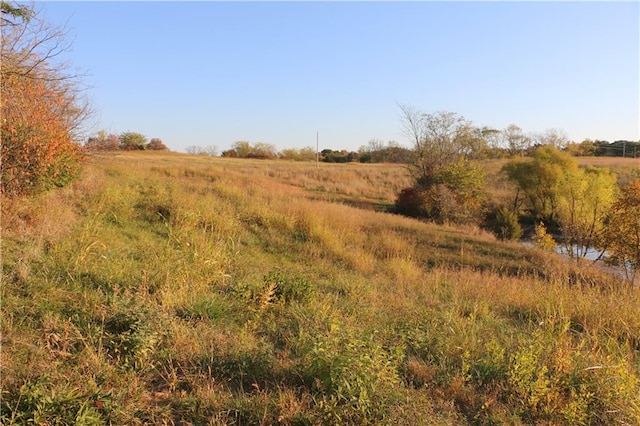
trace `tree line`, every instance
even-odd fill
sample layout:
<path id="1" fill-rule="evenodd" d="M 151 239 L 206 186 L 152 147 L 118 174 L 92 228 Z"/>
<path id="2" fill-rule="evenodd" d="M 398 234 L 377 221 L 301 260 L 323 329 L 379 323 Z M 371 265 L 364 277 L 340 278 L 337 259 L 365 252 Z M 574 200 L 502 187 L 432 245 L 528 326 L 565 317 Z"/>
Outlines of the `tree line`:
<path id="1" fill-rule="evenodd" d="M 125 151 L 149 150 L 164 151 L 168 151 L 168 147 L 158 138 L 153 138 L 149 141 L 146 136 L 140 133 L 134 132 L 124 132 L 120 134 L 107 133 L 103 130 L 98 132 L 95 136 L 89 137 L 84 146 L 85 149 L 92 152 L 111 151 L 116 151 L 120 150 Z"/>
<path id="2" fill-rule="evenodd" d="M 637 158 L 640 150 L 640 142 L 621 140 L 610 143 L 605 141 L 587 139 L 580 143 L 569 142 L 564 132 L 557 129 L 548 129 L 543 132 L 526 133 L 514 123 L 502 129 L 468 126 L 467 147 L 468 157 L 475 159 L 502 159 L 516 157 L 531 157 L 538 147 L 553 146 L 574 156 L 613 156 Z M 222 151 L 221 156 L 229 158 L 278 159 L 300 161 L 315 161 L 317 156 L 319 161 L 330 163 L 386 163 L 409 164 L 415 161 L 416 150 L 405 147 L 393 140 L 387 142 L 374 138 L 357 150 L 345 150 L 323 149 L 317 153 L 313 147 L 305 147 L 300 149 L 290 148 L 278 151 L 275 145 L 263 142 L 253 143 L 244 140 L 233 143 L 230 149 Z M 190 154 L 197 155 L 219 156 L 219 149 L 215 146 L 188 146 L 186 152 Z"/>

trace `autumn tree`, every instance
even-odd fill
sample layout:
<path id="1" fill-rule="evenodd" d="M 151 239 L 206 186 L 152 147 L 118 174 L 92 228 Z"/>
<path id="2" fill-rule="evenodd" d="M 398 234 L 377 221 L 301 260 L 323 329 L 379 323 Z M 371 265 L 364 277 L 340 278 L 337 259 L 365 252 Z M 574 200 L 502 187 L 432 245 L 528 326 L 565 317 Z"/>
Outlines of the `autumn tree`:
<path id="1" fill-rule="evenodd" d="M 408 167 L 414 182 L 413 187 L 400 193 L 396 202 L 396 208 L 399 212 L 408 211 L 419 212 L 421 216 L 440 222 L 475 222 L 479 217 L 484 176 L 479 166 L 472 160 L 480 143 L 478 139 L 481 134 L 468 120 L 458 114 L 450 112 L 423 113 L 411 107 L 401 106 L 404 131 L 414 146 L 414 155 Z M 412 203 L 419 202 L 420 206 L 402 205 L 406 202 Z"/>
<path id="2" fill-rule="evenodd" d="M 517 210 L 524 207 L 534 219 L 547 223 L 555 222 L 557 213 L 558 198 L 561 185 L 567 180 L 567 176 L 573 174 L 578 168 L 577 164 L 570 154 L 560 151 L 554 147 L 549 145 L 536 148 L 531 159 L 515 159 L 506 164 L 503 169 L 510 180 L 516 184 L 517 188 L 514 204 Z"/>
<path id="3" fill-rule="evenodd" d="M 532 141 L 537 145 L 549 145 L 554 147 L 558 149 L 563 149 L 567 146 L 568 142 L 567 136 L 565 132 L 559 129 L 555 129 L 551 128 L 544 131 L 544 132 L 533 134 Z"/>
<path id="4" fill-rule="evenodd" d="M 621 195 L 611 206 L 607 215 L 599 246 L 607 251 L 610 262 L 623 266 L 628 280 L 634 283 L 640 269 L 640 178 L 628 184 L 622 191 Z"/>
<path id="5" fill-rule="evenodd" d="M 152 150 L 157 150 L 168 151 L 168 147 L 163 143 L 161 139 L 157 138 L 152 138 L 147 145 L 147 149 Z"/>
<path id="6" fill-rule="evenodd" d="M 315 148 L 311 147 L 300 148 L 302 149 L 289 148 L 281 150 L 278 155 L 280 159 L 286 160 L 301 161 L 315 161 L 316 157 L 316 152 Z"/>
<path id="7" fill-rule="evenodd" d="M 523 157 L 526 150 L 532 145 L 532 141 L 530 137 L 523 133 L 523 130 L 515 124 L 510 124 L 509 126 L 502 130 L 501 134 L 502 144 L 508 151 L 511 156 L 517 156 Z"/>
<path id="8" fill-rule="evenodd" d="M 58 60 L 69 46 L 64 28 L 58 28 L 41 19 L 35 9 L 13 3 L 1 2 L 2 19 L 0 49 L 0 89 L 2 94 L 0 105 L 2 121 L 0 130 L 1 134 L 0 160 L 2 165 L 1 190 L 3 195 L 12 196 L 31 193 L 66 184 L 78 174 L 82 151 L 78 143 L 82 125 L 89 114 L 89 108 L 82 95 L 83 91 L 78 75 L 70 71 L 67 65 Z"/>
<path id="9" fill-rule="evenodd" d="M 92 152 L 109 151 L 116 151 L 119 149 L 120 139 L 119 135 L 108 133 L 104 130 L 100 130 L 95 136 L 90 137 L 87 141 L 85 145 L 85 149 Z"/>
<path id="10" fill-rule="evenodd" d="M 608 169 L 591 167 L 584 169 L 573 168 L 565 173 L 565 177 L 558 188 L 557 201 L 557 219 L 562 237 L 561 244 L 567 254 L 578 263 L 593 249 L 604 228 L 604 218 L 615 197 L 617 189 L 616 181 L 617 177 Z"/>
<path id="11" fill-rule="evenodd" d="M 140 133 L 134 132 L 125 132 L 120 135 L 120 149 L 127 151 L 139 150 L 143 150 L 147 148 L 147 137 Z"/>
<path id="12" fill-rule="evenodd" d="M 277 157 L 277 152 L 275 146 L 271 144 L 259 142 L 259 143 L 252 144 L 248 141 L 238 141 L 233 144 L 231 149 L 227 150 L 222 153 L 222 157 L 243 158 L 272 159 Z"/>

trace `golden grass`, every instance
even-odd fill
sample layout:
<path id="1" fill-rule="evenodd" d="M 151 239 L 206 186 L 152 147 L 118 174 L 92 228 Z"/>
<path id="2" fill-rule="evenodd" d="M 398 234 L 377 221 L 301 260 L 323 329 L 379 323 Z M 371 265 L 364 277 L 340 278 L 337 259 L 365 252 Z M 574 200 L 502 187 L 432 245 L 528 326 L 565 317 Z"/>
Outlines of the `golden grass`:
<path id="1" fill-rule="evenodd" d="M 640 419 L 639 393 L 640 301 L 637 288 L 622 287 L 613 277 L 569 264 L 557 256 L 513 243 L 503 243 L 475 227 L 438 226 L 378 211 L 380 206 L 392 204 L 397 190 L 408 183 L 405 168 L 386 165 L 324 165 L 318 174 L 313 163 L 221 159 L 165 153 L 123 153 L 93 156 L 80 181 L 65 189 L 3 206 L 3 282 L 2 291 L 3 391 L 2 421 L 7 424 L 31 421 L 68 422 L 78 418 L 116 424 L 331 424 L 432 422 L 436 424 L 485 423 L 633 423 Z M 487 174 L 499 181 L 500 162 L 487 162 Z M 280 282 L 264 278 L 277 270 Z M 507 186 L 495 186 L 497 193 L 508 194 Z"/>

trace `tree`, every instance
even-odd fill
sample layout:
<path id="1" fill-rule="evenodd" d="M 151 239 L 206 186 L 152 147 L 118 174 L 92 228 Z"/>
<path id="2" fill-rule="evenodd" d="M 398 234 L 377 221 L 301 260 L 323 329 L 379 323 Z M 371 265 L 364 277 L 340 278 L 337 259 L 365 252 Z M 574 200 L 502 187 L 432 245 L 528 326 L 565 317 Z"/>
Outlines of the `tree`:
<path id="1" fill-rule="evenodd" d="M 143 150 L 147 148 L 147 138 L 142 134 L 134 132 L 125 132 L 120 135 L 120 149 L 125 151 L 138 150 Z"/>
<path id="2" fill-rule="evenodd" d="M 159 150 L 168 151 L 168 150 L 167 146 L 163 143 L 161 139 L 157 138 L 152 138 L 147 145 L 147 149 L 152 150 Z"/>
<path id="3" fill-rule="evenodd" d="M 204 154 L 204 148 L 200 147 L 202 146 L 191 145 L 191 146 L 186 147 L 185 151 L 189 154 L 193 155 L 197 155 Z"/>
<path id="4" fill-rule="evenodd" d="M 41 19 L 35 9 L 2 1 L 0 5 L 2 17 L 0 48 L 0 90 L 2 94 L 0 102 L 2 122 L 0 128 L 2 143 L 0 147 L 0 161 L 2 165 L 1 192 L 7 196 L 27 194 L 66 184 L 79 174 L 82 151 L 79 145 L 82 124 L 91 112 L 83 97 L 83 89 L 78 75 L 70 72 L 67 65 L 59 59 L 69 46 L 64 28 L 58 28 Z"/>
<path id="5" fill-rule="evenodd" d="M 473 130 L 470 122 L 456 113 L 439 111 L 431 114 L 425 114 L 411 107 L 401 105 L 403 130 L 413 144 L 416 157 L 409 167 L 412 176 L 418 183 L 428 187 L 434 184 L 440 171 L 444 166 L 456 163 L 459 159 L 470 154 L 470 143 L 473 138 Z"/>
<path id="6" fill-rule="evenodd" d="M 463 117 L 453 112 L 438 112 L 431 114 L 425 114 L 411 107 L 401 106 L 403 114 L 403 125 L 405 133 L 414 145 L 414 156 L 408 167 L 414 182 L 413 190 L 401 193 L 396 202 L 397 211 L 410 211 L 419 212 L 421 216 L 440 222 L 475 222 L 479 216 L 484 178 L 482 170 L 470 160 L 474 155 L 478 142 L 478 131 Z M 409 206 L 403 206 L 404 200 L 420 200 L 426 204 L 417 209 Z"/>
<path id="7" fill-rule="evenodd" d="M 33 14 L 31 9 L 27 7 L 22 5 L 12 4 L 8 2 L 4 1 L 0 1 L 1 23 L 2 26 L 8 25 L 10 26 L 15 25 L 20 21 L 24 22 L 29 20 Z"/>
<path id="8" fill-rule="evenodd" d="M 301 161 L 315 161 L 316 157 L 316 152 L 315 148 L 311 147 L 307 147 L 299 149 L 291 148 L 282 150 L 279 154 L 279 158 L 286 160 Z"/>
<path id="9" fill-rule="evenodd" d="M 623 266 L 628 280 L 634 283 L 640 268 L 640 178 L 628 184 L 620 196 L 611 206 L 608 212 L 599 245 L 603 249 L 607 251 L 610 262 Z"/>
<path id="10" fill-rule="evenodd" d="M 564 131 L 557 129 L 548 129 L 543 132 L 539 133 L 534 133 L 531 139 L 532 143 L 536 146 L 550 145 L 558 149 L 564 149 L 568 143 L 568 139 L 566 134 Z"/>
<path id="11" fill-rule="evenodd" d="M 255 144 L 251 147 L 250 152 L 247 157 L 251 158 L 264 159 L 272 159 L 277 157 L 277 152 L 275 146 L 271 144 L 265 143 L 260 142 Z"/>
<path id="12" fill-rule="evenodd" d="M 596 146 L 594 142 L 590 139 L 586 139 L 580 143 L 571 142 L 566 145 L 564 149 L 572 155 L 575 156 L 594 156 L 596 153 Z"/>
<path id="13" fill-rule="evenodd" d="M 250 154 L 252 150 L 251 143 L 247 141 L 236 141 L 232 146 L 232 151 L 234 151 L 235 155 L 233 156 L 240 158 L 247 158 Z"/>
<path id="14" fill-rule="evenodd" d="M 496 236 L 502 240 L 518 240 L 522 235 L 522 228 L 519 222 L 517 213 L 504 207 L 501 207 L 495 213 L 495 222 L 493 225 L 493 231 Z"/>
<path id="15" fill-rule="evenodd" d="M 514 124 L 510 124 L 507 128 L 503 129 L 502 134 L 502 143 L 512 157 L 518 155 L 522 158 L 526 150 L 531 146 L 532 142 L 531 138 L 525 135 L 520 127 Z"/>
<path id="16" fill-rule="evenodd" d="M 85 145 L 86 150 L 95 152 L 102 151 L 116 151 L 119 149 L 120 141 L 120 136 L 113 134 L 107 134 L 105 130 L 100 130 L 96 136 L 90 137 Z"/>
<path id="17" fill-rule="evenodd" d="M 566 173 L 565 177 L 558 190 L 557 217 L 562 236 L 562 245 L 567 254 L 578 262 L 587 256 L 589 250 L 593 249 L 599 236 L 603 231 L 605 214 L 614 200 L 617 191 L 616 176 L 609 169 L 592 167 L 585 169 L 572 169 Z"/>
<path id="18" fill-rule="evenodd" d="M 509 179 L 517 185 L 518 189 L 514 203 L 515 207 L 519 209 L 522 203 L 526 203 L 526 207 L 534 218 L 543 221 L 547 224 L 555 223 L 556 217 L 559 191 L 562 184 L 567 180 L 567 176 L 577 171 L 577 164 L 570 154 L 560 151 L 552 146 L 542 146 L 534 150 L 531 160 L 517 159 L 513 160 L 506 164 L 503 169 L 506 173 Z M 522 192 L 523 197 L 519 198 Z"/>

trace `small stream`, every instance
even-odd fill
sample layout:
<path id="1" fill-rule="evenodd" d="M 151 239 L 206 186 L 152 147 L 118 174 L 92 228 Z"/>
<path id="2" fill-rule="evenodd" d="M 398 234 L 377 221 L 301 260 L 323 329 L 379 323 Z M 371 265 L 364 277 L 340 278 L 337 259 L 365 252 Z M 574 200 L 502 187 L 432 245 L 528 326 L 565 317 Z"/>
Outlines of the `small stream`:
<path id="1" fill-rule="evenodd" d="M 592 262 L 601 269 L 606 272 L 626 280 L 628 278 L 624 267 L 620 266 L 606 264 L 603 259 L 606 258 L 606 251 L 600 260 L 596 260 L 601 256 L 601 251 L 592 247 L 588 247 L 585 255 L 581 257 Z M 557 244 L 555 251 L 569 261 L 575 262 L 575 259 L 573 259 L 569 256 L 569 252 L 566 246 L 562 244 Z M 526 240 L 521 243 L 529 247 L 534 247 L 535 245 L 532 241 Z M 636 276 L 635 285 L 640 285 L 638 278 Z M 577 245 L 574 249 L 574 253 L 578 253 L 578 248 Z"/>

